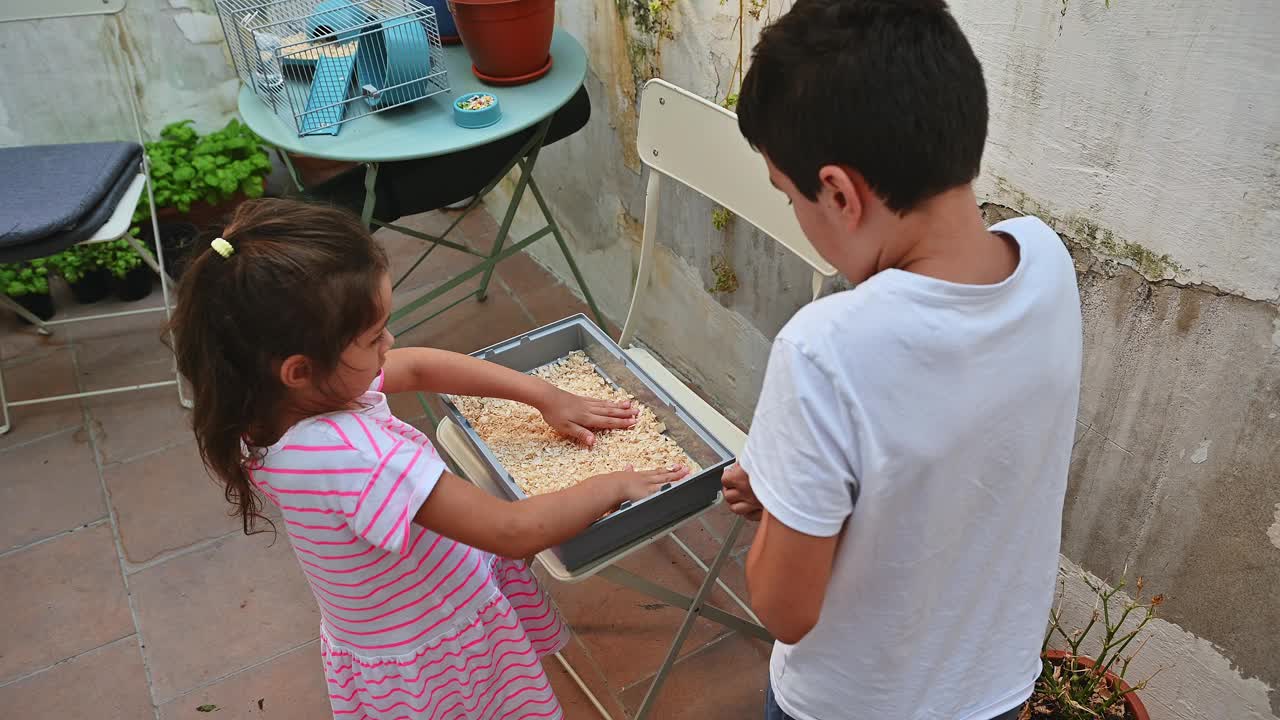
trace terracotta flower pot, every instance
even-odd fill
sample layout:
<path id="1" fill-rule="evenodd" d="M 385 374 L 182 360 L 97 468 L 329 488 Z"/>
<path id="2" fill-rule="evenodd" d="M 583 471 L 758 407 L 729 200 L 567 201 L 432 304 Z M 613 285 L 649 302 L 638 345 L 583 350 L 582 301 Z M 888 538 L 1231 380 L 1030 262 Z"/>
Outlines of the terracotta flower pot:
<path id="1" fill-rule="evenodd" d="M 554 30 L 555 0 L 448 0 L 463 43 L 473 61 L 473 72 L 484 82 L 501 85 L 515 85 L 530 82 L 546 74 L 551 68 L 550 48 Z"/>
<path id="2" fill-rule="evenodd" d="M 1105 675 L 1105 682 L 1115 691 L 1126 693 L 1122 698 L 1127 712 L 1127 720 L 1150 720 L 1148 713 L 1137 694 L 1131 691 L 1131 687 L 1121 678 L 1108 671 Z M 1059 650 L 1046 650 L 1042 656 L 1044 660 L 1054 664 L 1060 664 L 1070 657 L 1070 653 Z M 1095 661 L 1091 658 L 1083 656 L 1076 656 L 1075 661 L 1082 667 L 1090 668 L 1095 666 Z"/>
<path id="3" fill-rule="evenodd" d="M 248 199 L 244 193 L 237 191 L 234 195 L 214 205 L 201 201 L 193 202 L 188 212 L 184 213 L 174 207 L 162 207 L 157 213 L 158 222 L 188 222 L 203 231 L 213 228 L 220 228 L 239 204 Z"/>

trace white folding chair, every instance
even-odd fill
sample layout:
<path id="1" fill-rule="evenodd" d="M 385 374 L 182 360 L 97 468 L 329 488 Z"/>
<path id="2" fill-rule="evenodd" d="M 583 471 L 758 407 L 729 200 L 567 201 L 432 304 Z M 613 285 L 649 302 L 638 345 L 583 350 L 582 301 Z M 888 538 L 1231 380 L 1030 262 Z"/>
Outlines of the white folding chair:
<path id="1" fill-rule="evenodd" d="M 649 168 L 642 243 L 635 288 L 619 342 L 635 362 L 727 447 L 737 455 L 745 445 L 746 435 L 681 381 L 648 349 L 630 344 L 634 337 L 638 306 L 646 293 L 657 241 L 660 190 L 664 180 L 671 179 L 701 193 L 756 227 L 809 264 L 813 270 L 813 297 L 821 290 L 823 278 L 835 276 L 836 270 L 822 259 L 803 234 L 783 195 L 771 186 L 763 160 L 739 134 L 735 114 L 664 81 L 655 79 L 646 83 L 642 95 L 637 145 L 642 160 Z M 686 615 L 635 717 L 642 720 L 647 716 L 696 618 L 700 616 L 734 629 L 768 639 L 753 613 L 719 578 L 719 572 L 730 553 L 745 522 L 737 518 L 709 567 L 675 533 L 676 527 L 693 518 L 685 518 L 648 537 L 571 573 L 551 550 L 540 553 L 536 558 L 550 576 L 562 582 L 578 582 L 596 574 L 686 610 Z M 667 535 L 707 574 L 696 594 L 691 599 L 615 566 L 618 560 Z M 458 427 L 446 418 L 438 427 L 437 439 L 465 477 L 483 479 L 482 460 L 470 451 Z M 753 624 L 705 604 L 705 600 L 716 583 L 753 619 Z M 562 656 L 558 658 L 604 717 L 610 716 Z M 502 496 L 500 488 L 484 486 L 487 491 Z"/>
<path id="2" fill-rule="evenodd" d="M 39 319 L 5 294 L 0 293 L 0 307 L 12 310 L 34 326 L 41 335 L 50 335 L 54 326 L 157 312 L 171 313 L 171 280 L 163 268 L 163 250 L 155 211 L 151 213 L 151 221 L 158 257 L 153 257 L 130 232 L 133 214 L 145 192 L 154 209 L 154 200 L 149 161 L 144 150 L 139 173 L 124 193 L 108 220 L 89 238 L 80 244 L 126 239 L 161 279 L 162 306 L 46 321 Z M 92 3 L 82 0 L 45 5 L 35 0 L 25 0 L 0 9 L 0 22 L 86 15 L 101 15 L 117 13 L 124 9 L 125 0 L 104 0 Z M 96 396 L 171 386 L 177 386 L 179 402 L 185 407 L 191 407 L 175 364 L 172 379 L 97 390 L 15 401 L 7 400 L 2 369 L 0 365 L 0 436 L 11 430 L 10 408 Z M 138 144 L 145 148 L 145 140 L 140 124 L 138 106 L 131 79 L 126 79 L 124 83 Z M 120 56 L 117 48 L 116 67 L 128 67 L 127 59 Z"/>

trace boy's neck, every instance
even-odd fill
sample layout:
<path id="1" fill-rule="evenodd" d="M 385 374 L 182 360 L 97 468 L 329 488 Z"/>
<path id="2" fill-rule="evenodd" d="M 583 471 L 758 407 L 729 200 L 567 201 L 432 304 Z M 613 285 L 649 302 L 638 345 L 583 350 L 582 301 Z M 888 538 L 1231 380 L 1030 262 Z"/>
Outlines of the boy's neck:
<path id="1" fill-rule="evenodd" d="M 867 277 L 888 269 L 897 269 L 960 284 L 986 285 L 998 283 L 1010 276 L 1018 265 L 1019 253 L 1016 241 L 988 231 L 971 187 L 965 184 L 934 196 L 904 216 L 899 216 L 882 208 L 867 231 L 885 239 L 872 265 L 862 265 Z"/>

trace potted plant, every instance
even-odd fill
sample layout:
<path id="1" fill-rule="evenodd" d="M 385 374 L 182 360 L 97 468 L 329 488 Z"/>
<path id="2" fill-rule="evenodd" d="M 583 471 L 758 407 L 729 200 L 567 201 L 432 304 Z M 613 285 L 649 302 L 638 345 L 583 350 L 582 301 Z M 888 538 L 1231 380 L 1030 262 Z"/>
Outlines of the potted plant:
<path id="1" fill-rule="evenodd" d="M 200 235 L 200 230 L 194 224 L 185 222 L 164 222 L 159 224 L 161 243 L 163 250 L 163 267 L 170 277 L 176 280 L 181 277 L 187 263 L 188 258 L 192 246 Z"/>
<path id="2" fill-rule="evenodd" d="M 1155 615 L 1156 610 L 1163 602 L 1162 594 L 1142 600 L 1143 580 L 1138 577 L 1135 597 L 1131 599 L 1120 595 L 1125 584 L 1122 580 L 1114 589 L 1106 589 L 1087 576 L 1083 579 L 1098 596 L 1097 604 L 1087 624 L 1072 633 L 1063 628 L 1061 606 L 1052 609 L 1042 651 L 1043 668 L 1031 697 L 1018 720 L 1149 720 L 1149 716 L 1137 693 L 1146 687 L 1155 674 L 1131 685 L 1126 678 L 1131 663 L 1145 641 L 1140 642 L 1130 650 L 1136 638 Z M 1083 651 L 1094 629 L 1101 630 L 1100 644 L 1092 657 Z M 1056 638 L 1066 644 L 1063 649 L 1051 649 L 1050 644 Z"/>
<path id="3" fill-rule="evenodd" d="M 52 256 L 47 259 L 50 266 L 62 276 L 69 286 L 76 301 L 82 304 L 97 302 L 107 296 L 111 291 L 111 277 L 108 271 L 97 262 L 97 256 L 91 247 L 77 245 Z"/>
<path id="4" fill-rule="evenodd" d="M 555 0 L 447 0 L 460 36 L 473 62 L 473 73 L 484 82 L 497 85 L 516 85 L 531 82 L 545 75 L 551 69 L 552 61 L 549 53 L 554 30 Z"/>
<path id="5" fill-rule="evenodd" d="M 113 289 L 117 298 L 124 301 L 135 301 L 146 297 L 152 290 L 152 273 L 151 268 L 143 264 L 143 259 L 127 240 L 118 240 L 94 244 L 84 247 L 91 248 L 96 255 L 95 261 L 108 270 L 112 278 Z"/>
<path id="6" fill-rule="evenodd" d="M 42 320 L 48 320 L 53 316 L 55 311 L 48 281 L 48 263 L 43 258 L 10 264 L 0 264 L 0 286 L 6 294 L 31 313 Z"/>
<path id="7" fill-rule="evenodd" d="M 185 120 L 169 124 L 162 130 L 160 140 L 147 143 L 158 221 L 183 220 L 201 228 L 217 221 L 242 200 L 263 196 L 265 179 L 272 167 L 269 155 L 261 139 L 240 121 L 232 119 L 224 128 L 202 136 L 191 126 L 193 121 Z M 143 202 L 135 214 L 134 223 L 140 225 L 150 217 L 150 205 Z"/>

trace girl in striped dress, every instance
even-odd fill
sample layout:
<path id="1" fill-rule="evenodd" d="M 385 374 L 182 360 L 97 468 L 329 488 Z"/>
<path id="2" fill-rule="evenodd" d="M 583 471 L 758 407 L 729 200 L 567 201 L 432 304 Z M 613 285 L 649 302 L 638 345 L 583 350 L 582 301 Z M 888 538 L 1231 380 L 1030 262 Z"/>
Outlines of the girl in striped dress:
<path id="1" fill-rule="evenodd" d="M 387 323 L 392 303 L 386 256 L 356 219 L 336 210 L 281 199 L 244 202 L 220 238 L 194 260 L 184 275 L 173 327 L 179 368 L 194 390 L 193 426 L 202 456 L 242 520 L 246 533 L 254 531 L 265 498 L 279 508 L 285 530 L 321 610 L 321 650 L 333 715 L 342 720 L 507 720 L 561 718 L 561 712 L 538 658 L 562 647 L 568 631 L 522 559 L 569 538 L 624 501 L 638 499 L 683 475 L 683 469 L 603 474 L 566 490 L 513 503 L 497 499 L 448 472 L 428 438 L 391 414 L 386 394 L 419 391 L 507 398 L 535 406 L 551 426 L 590 445 L 593 429 L 630 427 L 636 413 L 630 406 L 573 396 L 532 377 L 466 356 L 427 348 L 393 349 Z"/>

